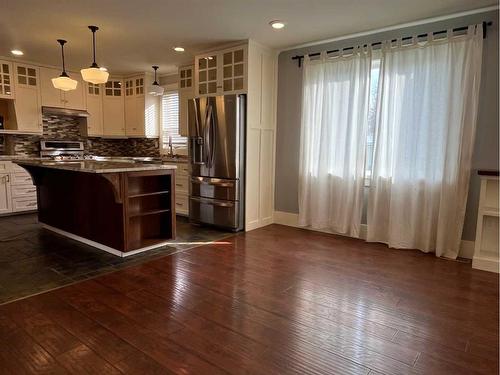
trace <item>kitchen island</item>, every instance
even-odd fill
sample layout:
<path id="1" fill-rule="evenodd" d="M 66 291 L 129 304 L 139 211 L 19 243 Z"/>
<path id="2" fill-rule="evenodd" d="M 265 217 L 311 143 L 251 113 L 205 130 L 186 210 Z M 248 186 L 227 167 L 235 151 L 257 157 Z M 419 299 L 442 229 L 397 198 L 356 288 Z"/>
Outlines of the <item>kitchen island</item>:
<path id="1" fill-rule="evenodd" d="M 37 189 L 38 219 L 44 228 L 122 257 L 127 256 L 158 247 L 175 238 L 176 225 L 175 218 L 175 165 L 150 164 L 131 162 L 101 161 L 89 160 L 60 161 L 33 159 L 12 160 L 29 172 Z"/>

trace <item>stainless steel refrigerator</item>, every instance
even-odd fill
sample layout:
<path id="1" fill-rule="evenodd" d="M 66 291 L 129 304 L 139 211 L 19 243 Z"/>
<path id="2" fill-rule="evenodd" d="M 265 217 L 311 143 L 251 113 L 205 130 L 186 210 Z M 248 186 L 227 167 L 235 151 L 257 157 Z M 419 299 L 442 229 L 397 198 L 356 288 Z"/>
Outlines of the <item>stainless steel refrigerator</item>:
<path id="1" fill-rule="evenodd" d="M 246 108 L 246 95 L 225 95 L 190 99 L 188 105 L 190 178 L 189 215 L 191 223 L 208 224 L 235 231 L 244 229 L 245 130 Z"/>

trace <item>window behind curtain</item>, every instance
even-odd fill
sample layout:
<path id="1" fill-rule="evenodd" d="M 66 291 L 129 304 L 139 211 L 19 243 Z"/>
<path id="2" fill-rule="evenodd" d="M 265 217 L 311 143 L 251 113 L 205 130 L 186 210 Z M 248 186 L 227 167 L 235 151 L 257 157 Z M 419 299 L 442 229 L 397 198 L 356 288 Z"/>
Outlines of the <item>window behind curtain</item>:
<path id="1" fill-rule="evenodd" d="M 368 124 L 366 144 L 365 178 L 365 186 L 369 186 L 372 174 L 374 145 L 375 139 L 375 128 L 376 118 L 377 102 L 380 71 L 380 53 L 374 52 L 372 61 L 370 77 L 369 107 L 368 118 Z"/>
<path id="2" fill-rule="evenodd" d="M 161 101 L 162 135 L 162 149 L 168 151 L 169 137 L 171 137 L 174 148 L 187 147 L 187 137 L 184 137 L 179 134 L 179 96 L 177 91 L 170 91 L 163 94 Z"/>

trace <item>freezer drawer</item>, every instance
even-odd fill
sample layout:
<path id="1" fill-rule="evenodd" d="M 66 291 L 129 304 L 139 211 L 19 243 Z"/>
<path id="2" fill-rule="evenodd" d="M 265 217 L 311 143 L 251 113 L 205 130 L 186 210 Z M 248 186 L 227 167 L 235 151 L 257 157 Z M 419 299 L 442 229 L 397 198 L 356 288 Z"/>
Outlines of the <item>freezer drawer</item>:
<path id="1" fill-rule="evenodd" d="M 239 193 L 240 191 L 239 180 L 221 179 L 216 178 L 198 177 L 192 176 L 190 182 L 190 195 L 193 196 L 223 200 L 239 200 Z"/>
<path id="2" fill-rule="evenodd" d="M 197 223 L 201 223 L 214 225 L 234 230 L 238 230 L 241 229 L 240 224 L 240 203 L 235 201 L 229 201 L 196 197 L 190 196 L 190 206 L 189 213 L 190 221 Z"/>

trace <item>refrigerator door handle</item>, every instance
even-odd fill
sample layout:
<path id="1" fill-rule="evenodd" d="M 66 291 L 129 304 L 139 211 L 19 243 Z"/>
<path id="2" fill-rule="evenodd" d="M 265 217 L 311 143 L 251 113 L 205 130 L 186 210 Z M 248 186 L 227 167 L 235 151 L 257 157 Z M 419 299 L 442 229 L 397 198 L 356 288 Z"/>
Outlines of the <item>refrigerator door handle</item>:
<path id="1" fill-rule="evenodd" d="M 204 140 L 200 135 L 199 110 L 198 106 L 197 99 L 192 99 L 193 103 L 194 111 L 195 117 L 194 115 L 196 133 L 194 137 L 191 137 L 192 159 L 192 164 L 199 165 L 203 165 L 206 163 L 202 160 L 198 160 L 197 156 L 202 156 L 204 152 Z M 201 153 L 200 151 L 201 148 Z"/>
<path id="2" fill-rule="evenodd" d="M 210 169 L 213 164 L 214 150 L 215 138 L 213 132 L 213 107 L 209 104 L 206 111 L 205 122 L 204 132 L 205 138 L 205 143 L 206 147 L 205 152 L 205 162 Z"/>
<path id="3" fill-rule="evenodd" d="M 209 132 L 209 124 L 208 115 L 210 106 L 208 105 L 205 110 L 204 120 L 203 135 L 204 142 L 203 155 L 204 162 L 207 166 L 209 168 L 211 167 L 210 162 L 209 164 L 210 156 L 210 144 L 211 142 Z"/>
<path id="4" fill-rule="evenodd" d="M 211 185 L 215 186 L 226 187 L 234 187 L 234 183 L 230 182 L 226 182 L 216 181 L 208 179 L 205 179 L 201 177 L 192 177 L 191 180 L 192 183 L 201 184 Z"/>
<path id="5" fill-rule="evenodd" d="M 200 128 L 198 116 L 199 112 L 196 99 L 192 99 L 193 101 L 195 116 L 196 137 L 196 138 L 200 138 Z"/>
<path id="6" fill-rule="evenodd" d="M 222 201 L 210 199 L 205 199 L 197 197 L 190 197 L 191 200 L 197 202 L 214 206 L 225 207 L 234 207 L 234 203 L 229 201 Z"/>
<path id="7" fill-rule="evenodd" d="M 210 167 L 214 166 L 214 161 L 216 149 L 216 143 L 215 141 L 217 136 L 216 131 L 216 125 L 213 106 L 211 105 L 210 104 L 208 116 L 209 120 L 209 128 L 210 144 L 209 155 Z"/>

